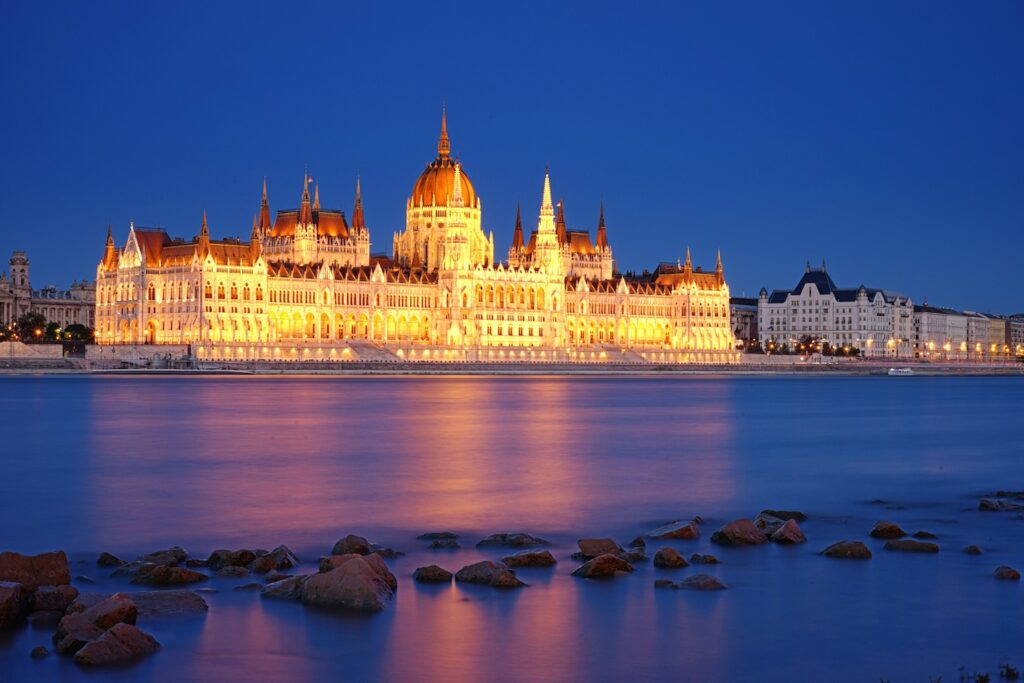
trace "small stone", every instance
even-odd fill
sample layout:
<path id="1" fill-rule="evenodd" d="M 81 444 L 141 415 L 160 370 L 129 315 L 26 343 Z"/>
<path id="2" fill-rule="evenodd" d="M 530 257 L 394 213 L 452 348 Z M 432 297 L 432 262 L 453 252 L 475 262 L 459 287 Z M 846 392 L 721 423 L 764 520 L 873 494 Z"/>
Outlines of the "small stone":
<path id="1" fill-rule="evenodd" d="M 681 568 L 689 565 L 685 558 L 675 549 L 668 547 L 662 547 L 655 553 L 653 561 L 654 566 L 666 568 Z"/>
<path id="2" fill-rule="evenodd" d="M 31 658 L 36 659 L 40 659 L 44 658 L 49 655 L 49 650 L 44 646 L 39 645 L 33 648 L 30 652 Z"/>
<path id="3" fill-rule="evenodd" d="M 646 542 L 642 536 L 638 536 L 629 542 L 629 547 L 634 548 L 646 548 Z"/>
<path id="4" fill-rule="evenodd" d="M 919 541 L 907 539 L 901 540 L 890 540 L 886 542 L 884 547 L 886 550 L 919 553 L 939 553 L 939 547 L 937 544 L 925 541 Z"/>
<path id="5" fill-rule="evenodd" d="M 716 565 L 721 563 L 714 555 L 693 553 L 690 558 L 690 563 L 698 565 Z"/>
<path id="6" fill-rule="evenodd" d="M 982 549 L 976 545 L 969 545 L 962 550 L 965 554 L 977 556 L 983 553 Z"/>
<path id="7" fill-rule="evenodd" d="M 554 565 L 557 561 L 550 551 L 546 550 L 527 550 L 511 555 L 504 557 L 502 560 L 505 565 L 509 567 L 545 567 Z"/>
<path id="8" fill-rule="evenodd" d="M 427 547 L 430 549 L 439 550 L 437 549 L 450 550 L 458 549 L 461 547 L 457 541 L 453 538 L 445 538 L 441 539 L 435 539 L 431 541 Z"/>
<path id="9" fill-rule="evenodd" d="M 906 532 L 895 523 L 887 521 L 879 521 L 873 527 L 869 535 L 874 538 L 885 539 L 896 539 L 906 536 Z"/>
<path id="10" fill-rule="evenodd" d="M 245 566 L 233 566 L 229 565 L 220 568 L 216 573 L 217 576 L 223 578 L 241 578 L 249 576 L 250 572 Z"/>
<path id="11" fill-rule="evenodd" d="M 855 559 L 864 560 L 869 559 L 873 556 L 871 552 L 861 541 L 840 541 L 831 545 L 821 552 L 827 557 L 839 559 Z"/>
<path id="12" fill-rule="evenodd" d="M 723 590 L 728 587 L 715 577 L 705 574 L 697 574 L 681 580 L 676 583 L 679 589 L 700 591 Z"/>
<path id="13" fill-rule="evenodd" d="M 500 547 L 498 546 L 511 547 L 546 546 L 552 545 L 547 540 L 524 533 L 500 533 L 493 534 L 483 539 L 476 544 L 478 548 L 493 547 Z"/>
<path id="14" fill-rule="evenodd" d="M 653 530 L 647 533 L 648 537 L 661 540 L 673 539 L 682 540 L 690 540 L 699 538 L 700 534 L 700 530 L 696 521 L 678 521 L 678 520 L 664 525 Z"/>
<path id="15" fill-rule="evenodd" d="M 934 540 L 939 537 L 935 534 L 930 532 L 924 531 L 916 531 L 912 536 L 917 539 L 928 540 Z"/>
<path id="16" fill-rule="evenodd" d="M 40 586 L 35 592 L 33 596 L 33 610 L 50 610 L 63 612 L 67 610 L 68 606 L 78 597 L 79 592 L 77 588 L 69 585 L 64 585 L 60 586 Z"/>
<path id="17" fill-rule="evenodd" d="M 711 541 L 720 545 L 731 546 L 760 545 L 768 542 L 768 538 L 751 520 L 739 519 L 725 525 L 711 536 Z"/>
<path id="18" fill-rule="evenodd" d="M 781 544 L 801 544 L 806 542 L 806 538 L 795 519 L 789 519 L 771 535 L 771 541 Z"/>
<path id="19" fill-rule="evenodd" d="M 1008 566 L 1000 566 L 994 571 L 993 576 L 997 579 L 1019 581 L 1021 577 L 1020 571 Z"/>
<path id="20" fill-rule="evenodd" d="M 412 576 L 415 581 L 426 583 L 450 583 L 453 577 L 451 572 L 442 568 L 437 565 L 427 565 L 429 566 L 420 567 L 415 570 Z"/>
<path id="21" fill-rule="evenodd" d="M 125 563 L 121 559 L 108 552 L 102 552 L 97 559 L 97 564 L 102 567 L 116 567 Z"/>
<path id="22" fill-rule="evenodd" d="M 629 563 L 611 554 L 604 554 L 590 560 L 572 572 L 573 575 L 578 577 L 595 579 L 600 578 L 612 578 L 621 573 L 630 573 L 634 571 L 634 567 Z"/>
<path id="23" fill-rule="evenodd" d="M 65 551 L 53 551 L 32 556 L 11 552 L 0 552 L 0 582 L 14 582 L 20 584 L 29 591 L 34 591 L 41 585 L 66 585 L 71 583 L 71 576 Z"/>
<path id="24" fill-rule="evenodd" d="M 125 662 L 145 654 L 149 654 L 159 649 L 160 645 L 152 636 L 129 624 L 119 623 L 112 627 L 93 641 L 88 643 L 75 653 L 75 662 L 82 665 L 107 665 Z"/>
<path id="25" fill-rule="evenodd" d="M 422 534 L 416 537 L 419 540 L 454 540 L 458 538 L 458 535 L 449 531 L 444 531 L 442 532 L 430 532 Z"/>

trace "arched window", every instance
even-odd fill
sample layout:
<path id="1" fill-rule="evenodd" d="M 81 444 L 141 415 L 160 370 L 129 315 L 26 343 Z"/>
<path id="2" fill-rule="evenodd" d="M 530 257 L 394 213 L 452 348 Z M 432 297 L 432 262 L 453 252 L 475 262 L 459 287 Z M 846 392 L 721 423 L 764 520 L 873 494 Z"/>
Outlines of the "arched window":
<path id="1" fill-rule="evenodd" d="M 218 291 L 217 298 L 222 300 L 225 299 L 225 287 L 223 283 L 218 283 Z"/>
<path id="2" fill-rule="evenodd" d="M 238 298 L 238 288 L 236 283 L 232 283 L 231 288 L 231 299 L 233 300 L 237 300 Z"/>
<path id="3" fill-rule="evenodd" d="M 261 286 L 257 286 L 255 294 L 255 297 L 257 301 L 262 301 L 263 299 L 263 291 Z"/>
<path id="4" fill-rule="evenodd" d="M 251 293 L 250 288 L 248 284 L 246 284 L 243 289 L 243 299 L 247 301 L 250 300 Z"/>
<path id="5" fill-rule="evenodd" d="M 151 283 L 148 289 L 148 293 L 147 297 L 149 301 L 156 301 L 156 290 L 155 285 Z"/>

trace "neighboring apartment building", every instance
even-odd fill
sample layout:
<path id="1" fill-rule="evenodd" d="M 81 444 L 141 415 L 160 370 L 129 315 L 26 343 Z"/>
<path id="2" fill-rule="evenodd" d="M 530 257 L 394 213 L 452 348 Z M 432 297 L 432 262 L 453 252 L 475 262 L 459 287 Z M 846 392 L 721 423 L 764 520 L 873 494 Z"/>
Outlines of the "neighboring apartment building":
<path id="1" fill-rule="evenodd" d="M 15 251 L 9 261 L 10 273 L 0 273 L 0 324 L 8 324 L 30 311 L 42 314 L 48 322 L 57 322 L 63 329 L 72 324 L 79 324 L 94 328 L 95 304 L 95 285 L 86 280 L 72 283 L 69 289 L 61 290 L 49 285 L 37 290 L 32 289 L 30 278 L 30 263 L 26 253 L 22 251 Z"/>
<path id="2" fill-rule="evenodd" d="M 925 305 L 914 306 L 914 324 L 913 345 L 915 357 L 926 359 L 943 360 L 957 360 L 966 359 L 968 355 L 968 317 L 961 312 L 947 308 Z"/>

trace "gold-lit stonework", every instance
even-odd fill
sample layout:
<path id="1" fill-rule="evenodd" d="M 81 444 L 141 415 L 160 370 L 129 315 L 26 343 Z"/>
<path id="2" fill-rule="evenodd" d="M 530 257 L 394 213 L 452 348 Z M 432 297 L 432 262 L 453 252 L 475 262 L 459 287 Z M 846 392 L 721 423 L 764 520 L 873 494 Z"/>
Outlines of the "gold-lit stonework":
<path id="1" fill-rule="evenodd" d="M 436 156 L 417 179 L 406 205 L 406 229 L 394 236 L 391 256 L 372 256 L 358 182 L 350 223 L 343 211 L 321 208 L 318 186 L 311 199 L 308 178 L 304 176 L 300 206 L 271 216 L 266 184 L 248 241 L 211 239 L 205 213 L 198 236 L 189 241 L 171 238 L 165 231 L 131 226 L 126 244 L 118 249 L 110 233 L 97 271 L 96 340 L 103 345 L 189 345 L 200 358 L 234 360 L 414 360 L 726 363 L 738 361 L 730 324 L 729 295 L 720 256 L 713 272 L 693 267 L 688 253 L 683 264 L 662 264 L 651 273 L 635 276 L 616 273 L 602 206 L 594 240 L 588 231 L 567 229 L 564 203 L 553 204 L 550 176 L 545 172 L 537 229 L 525 238 L 519 212 L 506 262 L 494 262 L 494 236 L 482 230 L 482 202 L 460 161 L 452 157 L 445 117 Z"/>

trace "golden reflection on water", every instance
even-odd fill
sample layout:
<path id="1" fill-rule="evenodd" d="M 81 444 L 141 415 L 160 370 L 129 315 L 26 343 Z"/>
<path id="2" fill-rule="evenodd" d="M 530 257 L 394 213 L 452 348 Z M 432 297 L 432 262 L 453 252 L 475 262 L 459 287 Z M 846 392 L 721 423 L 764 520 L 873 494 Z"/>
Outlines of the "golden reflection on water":
<path id="1" fill-rule="evenodd" d="M 574 531 L 650 519 L 651 514 L 688 514 L 735 493 L 733 446 L 734 428 L 729 383 L 701 382 L 689 393 L 659 381 L 556 378 L 471 378 L 380 379 L 283 378 L 105 381 L 92 394 L 90 513 L 100 535 L 121 544 L 162 536 L 173 542 L 209 539 L 221 544 L 333 541 L 333 533 L 371 530 L 417 532 L 432 529 Z"/>

